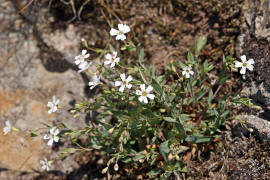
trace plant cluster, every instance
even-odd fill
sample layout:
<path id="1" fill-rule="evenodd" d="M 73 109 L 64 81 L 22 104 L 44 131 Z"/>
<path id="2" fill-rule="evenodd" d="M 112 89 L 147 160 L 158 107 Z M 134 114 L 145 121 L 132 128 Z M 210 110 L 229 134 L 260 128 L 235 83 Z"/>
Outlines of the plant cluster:
<path id="1" fill-rule="evenodd" d="M 98 112 L 98 114 L 84 129 L 76 130 L 62 122 L 62 127 L 49 127 L 49 133 L 44 135 L 44 139 L 48 141 L 48 145 L 52 146 L 54 142 L 58 142 L 60 137 L 71 137 L 73 143 L 77 144 L 79 148 L 67 148 L 62 155 L 79 151 L 96 150 L 109 158 L 105 168 L 101 171 L 108 174 L 111 170 L 118 171 L 120 167 L 124 167 L 126 172 L 130 174 L 138 170 L 145 173 L 148 177 L 164 179 L 174 176 L 178 178 L 187 171 L 183 158 L 186 152 L 191 148 L 193 144 L 210 142 L 219 136 L 220 128 L 224 125 L 229 113 L 227 106 L 232 103 L 246 103 L 247 100 L 226 95 L 218 95 L 228 77 L 226 71 L 241 67 L 240 73 L 245 75 L 246 69 L 253 70 L 254 60 L 247 61 L 245 56 L 241 57 L 242 62 L 235 61 L 232 57 L 222 57 L 223 65 L 215 82 L 211 81 L 209 77 L 214 66 L 206 60 L 200 59 L 200 53 L 206 42 L 206 37 L 200 37 L 195 44 L 193 52 L 188 52 L 185 60 L 170 61 L 164 74 L 157 74 L 153 65 L 147 64 L 145 60 L 144 49 L 133 44 L 131 40 L 127 40 L 126 34 L 130 31 L 130 27 L 120 23 L 117 29 L 112 28 L 110 34 L 123 43 L 120 51 L 129 51 L 129 53 L 138 53 L 138 58 L 129 64 L 125 63 L 125 59 L 121 57 L 121 53 L 110 45 L 107 49 L 94 51 L 105 55 L 105 61 L 101 64 L 88 61 L 90 55 L 86 49 L 90 49 L 84 39 L 83 42 L 84 48 L 81 54 L 75 57 L 75 64 L 80 68 L 78 72 L 89 71 L 89 66 L 95 66 L 96 70 L 89 84 L 90 89 L 100 88 L 102 92 L 92 99 L 93 104 L 87 100 L 77 103 L 71 112 L 77 117 L 82 113 Z M 48 113 L 56 113 L 60 101 L 54 97 L 47 105 L 50 109 Z M 48 171 L 53 163 L 46 159 L 40 161 L 43 169 Z M 3 133 L 7 134 L 11 129 L 11 124 L 7 122 Z M 83 136 L 87 138 L 82 145 L 78 141 Z M 32 132 L 31 136 L 36 136 L 38 132 Z"/>

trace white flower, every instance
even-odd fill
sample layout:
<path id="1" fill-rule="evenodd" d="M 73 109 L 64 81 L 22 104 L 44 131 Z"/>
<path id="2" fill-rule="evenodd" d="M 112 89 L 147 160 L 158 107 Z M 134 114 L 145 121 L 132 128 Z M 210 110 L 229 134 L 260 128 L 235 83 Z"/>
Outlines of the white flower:
<path id="1" fill-rule="evenodd" d="M 100 81 L 100 76 L 101 78 L 100 74 L 98 77 L 96 74 L 92 77 L 92 81 L 90 81 L 88 85 L 90 86 L 90 90 L 91 90 L 96 87 L 99 83 Z"/>
<path id="2" fill-rule="evenodd" d="M 75 59 L 75 64 L 78 65 L 84 62 L 86 58 L 87 58 L 91 55 L 90 54 L 89 55 L 85 49 L 83 49 L 80 55 L 76 56 Z"/>
<path id="3" fill-rule="evenodd" d="M 187 78 L 191 78 L 189 77 L 195 73 L 192 71 L 192 67 L 187 67 L 183 68 L 183 70 L 182 75 L 186 77 Z"/>
<path id="4" fill-rule="evenodd" d="M 120 76 L 122 80 L 123 81 L 117 81 L 115 82 L 115 86 L 120 86 L 119 91 L 122 92 L 123 92 L 125 87 L 127 87 L 129 90 L 132 86 L 133 85 L 129 83 L 132 79 L 132 77 L 130 76 L 127 77 L 127 79 L 125 74 L 120 74 Z"/>
<path id="5" fill-rule="evenodd" d="M 111 66 L 109 67 L 113 68 L 117 62 L 118 63 L 120 60 L 119 56 L 118 58 L 117 56 L 117 52 L 115 51 L 111 54 L 109 54 L 109 53 L 105 55 L 105 58 L 108 60 L 103 63 L 106 65 L 111 64 Z"/>
<path id="6" fill-rule="evenodd" d="M 252 65 L 255 63 L 253 59 L 249 59 L 248 62 L 245 55 L 243 55 L 239 58 L 241 58 L 242 62 L 236 61 L 235 63 L 235 67 L 240 68 L 241 68 L 240 73 L 240 74 L 244 74 L 246 73 L 246 69 L 250 69 L 248 70 L 253 71 L 254 66 Z"/>
<path id="7" fill-rule="evenodd" d="M 117 30 L 113 28 L 110 30 L 110 35 L 112 36 L 116 36 L 116 40 L 122 40 L 122 41 L 126 39 L 125 33 L 128 33 L 130 31 L 130 27 L 127 25 L 122 24 L 118 24 L 118 29 L 120 30 Z"/>
<path id="8" fill-rule="evenodd" d="M 80 73 L 88 69 L 92 63 L 93 62 L 89 62 L 85 61 L 81 63 L 78 65 L 78 68 L 81 70 L 77 71 Z"/>
<path id="9" fill-rule="evenodd" d="M 52 98 L 52 102 L 48 102 L 47 106 L 50 108 L 48 112 L 50 115 L 52 112 L 56 112 L 58 108 L 59 107 L 57 107 L 60 101 L 58 98 L 57 101 L 54 95 Z"/>
<path id="10" fill-rule="evenodd" d="M 44 160 L 40 160 L 40 163 L 43 170 L 49 171 L 52 163 L 52 161 L 48 161 L 47 158 L 44 158 Z"/>
<path id="11" fill-rule="evenodd" d="M 5 135 L 9 133 L 10 132 L 12 127 L 10 121 L 6 121 L 5 123 L 6 125 L 3 130 L 4 134 Z"/>
<path id="12" fill-rule="evenodd" d="M 59 137 L 57 136 L 60 132 L 58 128 L 57 130 L 56 127 L 51 128 L 49 130 L 49 134 L 44 135 L 44 139 L 46 140 L 49 139 L 48 144 L 48 146 L 52 146 L 53 144 L 53 142 L 57 142 L 59 141 Z"/>
<path id="13" fill-rule="evenodd" d="M 152 99 L 152 101 L 155 97 L 155 95 L 154 94 L 150 94 L 150 93 L 153 89 L 153 88 L 150 84 L 147 88 L 146 90 L 145 84 L 141 84 L 143 85 L 140 85 L 141 90 L 137 90 L 136 93 L 136 94 L 140 96 L 139 99 L 140 102 L 143 102 L 147 104 L 148 103 L 148 99 L 146 98 Z"/>

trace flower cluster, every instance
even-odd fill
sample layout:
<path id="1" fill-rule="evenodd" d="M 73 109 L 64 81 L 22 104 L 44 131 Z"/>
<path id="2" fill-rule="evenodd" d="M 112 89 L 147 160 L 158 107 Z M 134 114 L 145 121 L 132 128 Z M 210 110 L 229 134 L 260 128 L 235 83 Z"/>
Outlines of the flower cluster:
<path id="1" fill-rule="evenodd" d="M 80 55 L 76 56 L 75 59 L 75 64 L 79 66 L 77 67 L 81 70 L 78 71 L 79 73 L 84 71 L 88 69 L 92 63 L 93 62 L 88 62 L 84 60 L 90 57 L 90 54 L 87 53 L 87 50 L 83 49 Z"/>

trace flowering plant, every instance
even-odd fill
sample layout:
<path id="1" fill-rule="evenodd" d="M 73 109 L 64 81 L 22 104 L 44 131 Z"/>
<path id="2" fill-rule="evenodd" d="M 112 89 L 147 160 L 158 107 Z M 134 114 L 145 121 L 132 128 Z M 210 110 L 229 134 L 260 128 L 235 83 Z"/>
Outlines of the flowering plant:
<path id="1" fill-rule="evenodd" d="M 241 67 L 241 74 L 248 69 L 253 70 L 254 59 L 247 61 L 245 56 L 241 57 L 242 63 L 223 56 L 223 66 L 216 81 L 212 83 L 209 74 L 215 67 L 207 61 L 200 58 L 200 52 L 206 43 L 206 37 L 200 37 L 195 44 L 193 52 L 188 52 L 186 60 L 170 62 L 164 74 L 157 74 L 154 66 L 145 64 L 144 49 L 134 45 L 132 41 L 125 42 L 127 38 L 126 34 L 130 31 L 130 27 L 119 23 L 118 30 L 112 28 L 110 34 L 125 44 L 120 50 L 138 54 L 138 59 L 132 63 L 125 63 L 125 59 L 111 46 L 107 49 L 97 51 L 105 55 L 105 61 L 100 64 L 84 61 L 91 56 L 87 53 L 88 46 L 87 42 L 83 40 L 84 49 L 81 54 L 75 57 L 75 64 L 79 66 L 79 72 L 88 72 L 91 65 L 97 66 L 89 85 L 89 89 L 101 88 L 101 93 L 90 102 L 85 100 L 76 104 L 71 112 L 76 117 L 82 113 L 97 112 L 97 117 L 90 119 L 89 125 L 83 129 L 76 130 L 63 123 L 62 133 L 55 127 L 50 127 L 49 133 L 44 136 L 50 146 L 58 142 L 61 136 L 70 136 L 73 143 L 78 144 L 77 142 L 82 136 L 86 137 L 85 143 L 80 145 L 77 149 L 71 148 L 62 154 L 74 153 L 78 150 L 96 150 L 110 158 L 101 173 L 110 173 L 112 166 L 115 172 L 122 168 L 131 175 L 136 171 L 145 172 L 144 176 L 166 179 L 174 175 L 179 180 L 180 174 L 187 171 L 183 158 L 193 147 L 192 144 L 203 143 L 208 143 L 219 136 L 220 128 L 224 124 L 229 112 L 227 108 L 228 101 L 226 96 L 218 94 L 227 80 L 226 70 L 232 67 Z M 49 113 L 56 112 L 59 102 L 54 96 L 52 102 L 48 103 Z M 41 161 L 42 168 L 49 171 L 51 164 L 46 159 Z"/>

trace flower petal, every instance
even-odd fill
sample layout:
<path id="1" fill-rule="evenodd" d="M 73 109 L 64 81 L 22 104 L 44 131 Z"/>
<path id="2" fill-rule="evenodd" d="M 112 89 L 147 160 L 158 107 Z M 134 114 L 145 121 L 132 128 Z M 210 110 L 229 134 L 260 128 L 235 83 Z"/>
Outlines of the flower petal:
<path id="1" fill-rule="evenodd" d="M 126 86 L 129 90 L 132 86 L 132 84 L 126 84 Z"/>
<path id="2" fill-rule="evenodd" d="M 120 81 L 116 81 L 115 84 L 115 86 L 121 86 L 122 84 L 122 82 Z"/>
<path id="3" fill-rule="evenodd" d="M 126 86 L 122 85 L 121 86 L 119 89 L 120 92 L 123 92 L 125 87 Z"/>
<path id="4" fill-rule="evenodd" d="M 126 77 L 124 73 L 122 74 L 120 74 L 120 79 L 121 77 L 122 81 L 126 81 Z"/>
<path id="5" fill-rule="evenodd" d="M 240 74 L 245 74 L 246 72 L 246 68 L 244 67 L 242 67 L 241 71 L 240 69 Z"/>
<path id="6" fill-rule="evenodd" d="M 155 97 L 155 95 L 153 94 L 147 94 L 147 97 L 153 100 Z"/>
<path id="7" fill-rule="evenodd" d="M 253 71 L 254 67 L 252 64 L 247 64 L 247 69 L 250 69 L 248 70 Z"/>
<path id="8" fill-rule="evenodd" d="M 115 64 L 115 62 L 112 62 L 110 67 L 113 68 L 114 68 Z"/>
<path id="9" fill-rule="evenodd" d="M 57 129 L 54 131 L 54 135 L 58 135 L 60 133 L 59 129 Z"/>
<path id="10" fill-rule="evenodd" d="M 235 67 L 240 68 L 238 67 L 242 67 L 243 63 L 238 61 L 235 62 Z"/>
<path id="11" fill-rule="evenodd" d="M 123 29 L 121 30 L 125 33 L 128 33 L 130 31 L 130 27 L 127 25 L 123 25 Z"/>
<path id="12" fill-rule="evenodd" d="M 148 102 L 148 101 L 147 97 L 144 97 L 144 103 L 147 104 Z"/>
<path id="13" fill-rule="evenodd" d="M 56 142 L 60 141 L 59 140 L 59 137 L 57 136 L 56 136 L 52 139 Z"/>
<path id="14" fill-rule="evenodd" d="M 53 144 L 53 139 L 50 139 L 47 144 L 49 145 L 47 146 L 52 146 Z"/>
<path id="15" fill-rule="evenodd" d="M 136 95 L 142 95 L 142 91 L 138 90 L 136 90 Z"/>
<path id="16" fill-rule="evenodd" d="M 140 85 L 141 91 L 145 91 L 145 84 L 142 84 Z"/>
<path id="17" fill-rule="evenodd" d="M 114 58 L 117 57 L 117 52 L 115 50 L 112 54 Z"/>
<path id="18" fill-rule="evenodd" d="M 255 63 L 253 59 L 249 59 L 247 62 L 247 64 L 254 64 Z"/>
<path id="19" fill-rule="evenodd" d="M 132 79 L 132 75 L 131 77 L 130 74 L 126 80 L 126 82 L 128 82 L 132 81 L 133 77 Z"/>
<path id="20" fill-rule="evenodd" d="M 105 58 L 108 60 L 112 60 L 112 55 L 108 53 L 108 54 L 105 55 Z"/>
<path id="21" fill-rule="evenodd" d="M 117 35 L 119 31 L 113 28 L 111 28 L 110 33 L 111 36 L 113 36 Z"/>
<path id="22" fill-rule="evenodd" d="M 110 60 L 106 61 L 105 60 L 104 64 L 107 65 L 112 63 L 112 61 Z"/>
<path id="23" fill-rule="evenodd" d="M 247 56 L 243 55 L 239 58 L 243 61 L 241 62 L 246 62 L 246 57 Z"/>
<path id="24" fill-rule="evenodd" d="M 114 59 L 114 62 L 117 63 L 120 61 L 120 58 L 118 57 Z"/>
<path id="25" fill-rule="evenodd" d="M 81 54 L 82 54 L 83 57 L 87 52 L 87 50 L 83 49 Z"/>
<path id="26" fill-rule="evenodd" d="M 118 24 L 118 27 L 119 31 L 123 31 L 124 29 L 124 25 L 122 24 Z"/>
<path id="27" fill-rule="evenodd" d="M 147 93 L 150 93 L 153 89 L 154 88 L 150 85 L 149 85 L 146 90 Z"/>
<path id="28" fill-rule="evenodd" d="M 143 102 L 146 97 L 145 96 L 141 96 L 137 99 L 141 102 Z"/>

